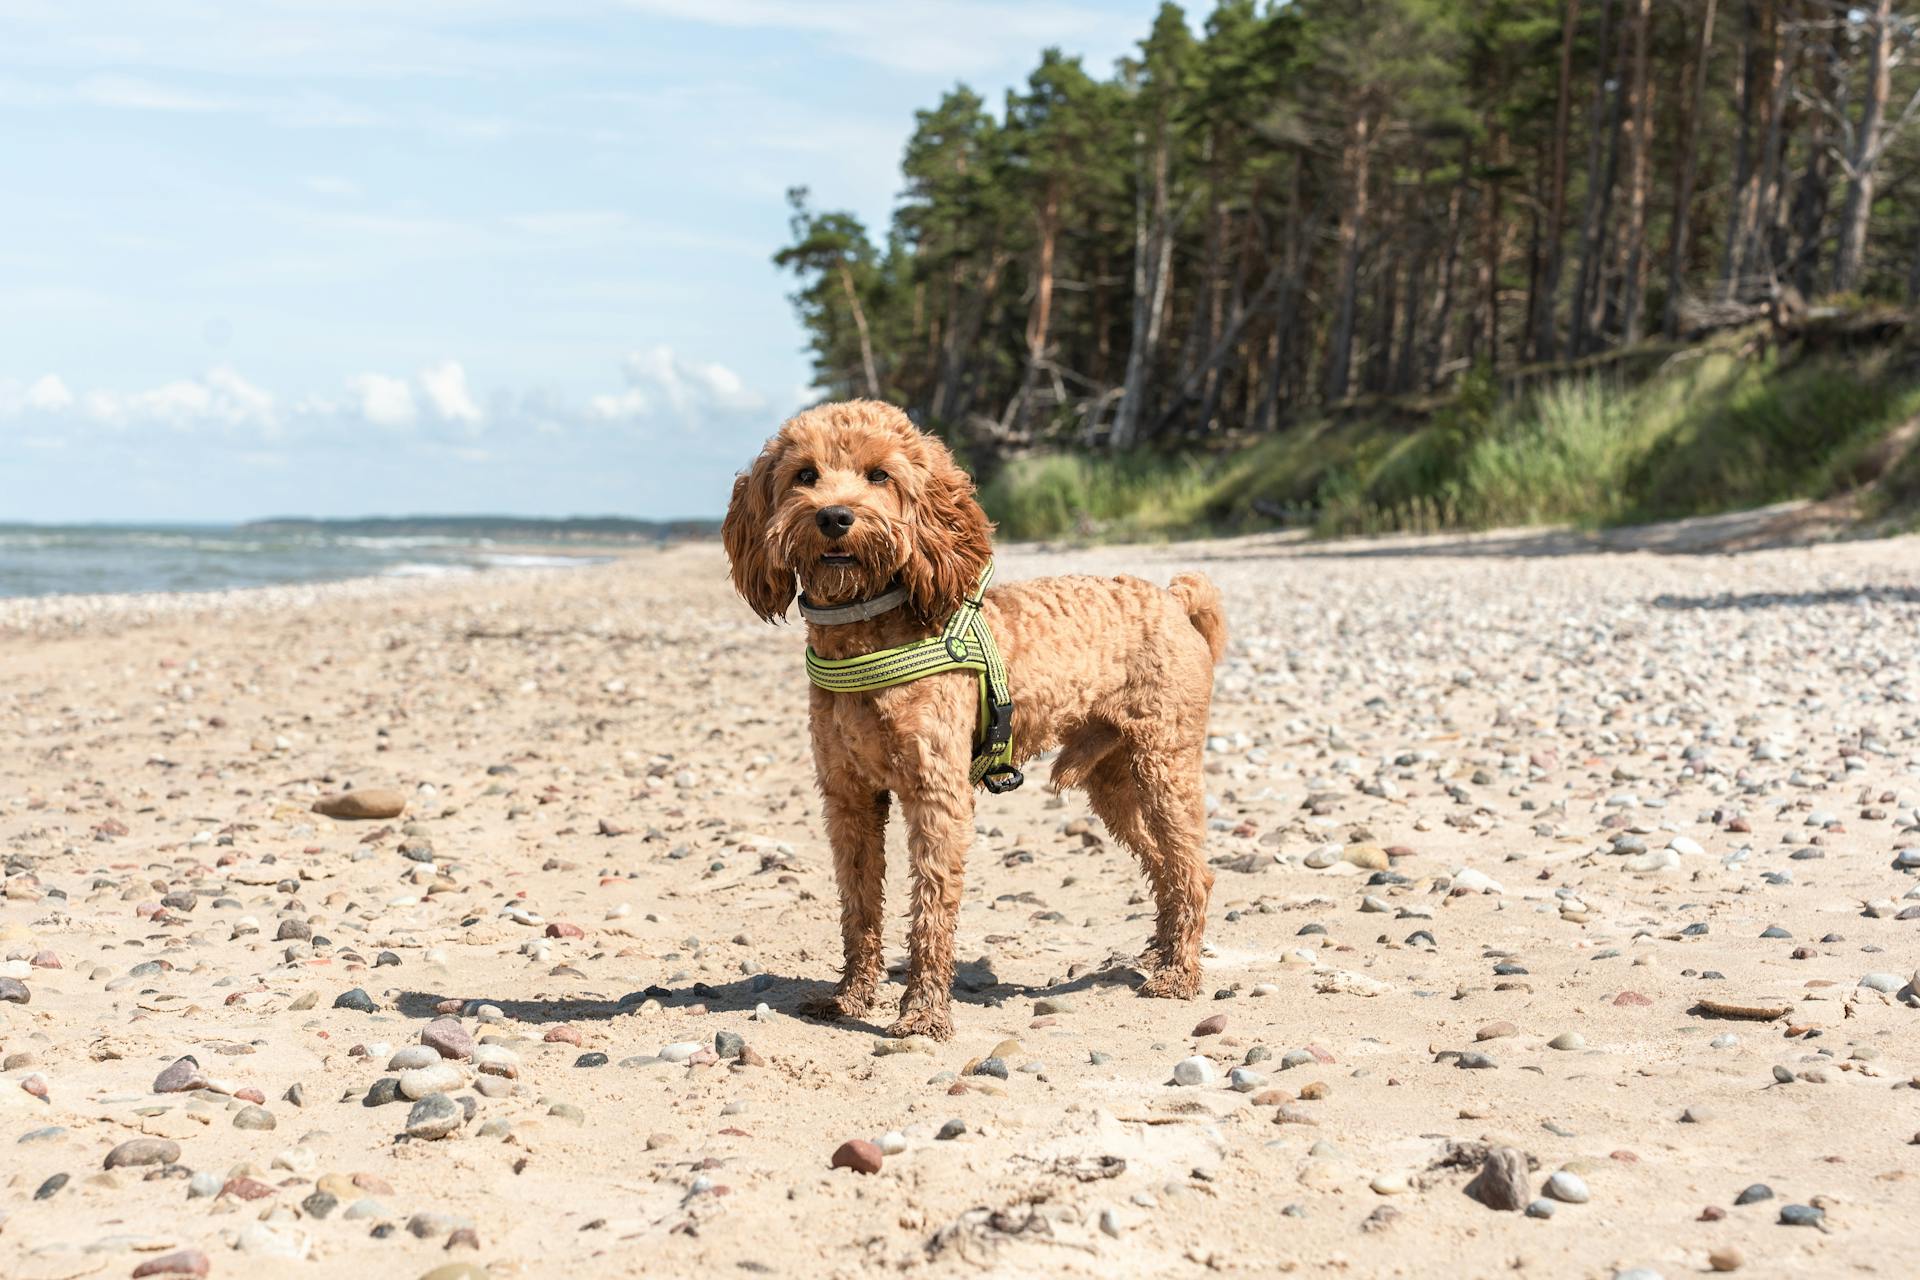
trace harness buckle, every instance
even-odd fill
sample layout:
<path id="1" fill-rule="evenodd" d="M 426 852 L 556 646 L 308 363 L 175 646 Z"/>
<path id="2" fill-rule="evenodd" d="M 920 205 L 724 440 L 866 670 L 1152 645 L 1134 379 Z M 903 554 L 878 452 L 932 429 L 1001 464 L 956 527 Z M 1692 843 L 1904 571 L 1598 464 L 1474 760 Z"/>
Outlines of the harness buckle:
<path id="1" fill-rule="evenodd" d="M 1011 717 L 1013 708 L 1011 702 L 991 702 L 989 708 L 989 719 L 986 737 L 986 743 L 989 748 L 998 748 L 1006 746 L 1011 740 Z"/>
<path id="2" fill-rule="evenodd" d="M 996 795 L 1005 794 L 1019 788 L 1024 783 L 1024 776 L 1021 771 L 1011 765 L 998 765 L 987 770 L 981 780 L 983 786 L 991 793 Z"/>

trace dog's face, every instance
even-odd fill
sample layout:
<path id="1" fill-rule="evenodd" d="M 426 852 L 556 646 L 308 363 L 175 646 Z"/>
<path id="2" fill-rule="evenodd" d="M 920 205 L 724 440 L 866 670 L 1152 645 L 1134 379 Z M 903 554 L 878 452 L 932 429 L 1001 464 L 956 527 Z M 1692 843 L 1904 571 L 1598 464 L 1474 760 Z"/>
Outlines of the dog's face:
<path id="1" fill-rule="evenodd" d="M 975 500 L 973 483 L 940 441 L 919 431 L 899 409 L 871 400 L 822 405 L 790 419 L 736 482 L 722 531 L 736 589 L 769 622 L 783 617 L 798 588 L 816 606 L 845 604 L 879 595 L 896 581 L 907 586 L 913 607 L 927 622 L 940 623 L 958 607 L 990 557 L 990 527 Z"/>

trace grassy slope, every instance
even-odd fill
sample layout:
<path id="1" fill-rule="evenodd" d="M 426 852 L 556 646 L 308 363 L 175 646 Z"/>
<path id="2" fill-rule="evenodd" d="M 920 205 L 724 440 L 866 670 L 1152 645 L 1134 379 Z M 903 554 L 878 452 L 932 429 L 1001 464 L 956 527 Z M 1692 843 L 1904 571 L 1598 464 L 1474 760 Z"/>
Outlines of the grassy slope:
<path id="1" fill-rule="evenodd" d="M 1739 359 L 1723 349 L 1702 348 L 1684 353 L 1638 384 L 1595 374 L 1496 404 L 1491 388 L 1471 381 L 1440 411 L 1413 425 L 1370 417 L 1305 422 L 1231 453 L 1113 459 L 1070 454 L 1035 455 L 1012 460 L 982 490 L 982 501 L 1007 536 L 1149 538 L 1268 527 L 1277 508 L 1300 509 L 1325 534 L 1553 523 L 1606 525 L 1729 511 L 1794 498 L 1820 498 L 1854 489 L 1886 465 L 1890 435 L 1920 411 L 1920 376 L 1899 349 L 1803 358 L 1783 367 L 1772 358 Z M 1881 486 L 1883 502 L 1920 498 L 1920 450 L 1908 449 Z"/>

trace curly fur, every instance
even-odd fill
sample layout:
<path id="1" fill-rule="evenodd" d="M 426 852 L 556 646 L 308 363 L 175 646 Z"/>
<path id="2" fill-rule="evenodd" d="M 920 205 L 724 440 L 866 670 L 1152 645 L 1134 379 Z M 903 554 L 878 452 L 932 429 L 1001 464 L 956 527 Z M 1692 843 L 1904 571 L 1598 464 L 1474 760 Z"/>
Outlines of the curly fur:
<path id="1" fill-rule="evenodd" d="M 1058 748 L 1051 776 L 1056 786 L 1082 788 L 1111 833 L 1138 856 L 1157 898 L 1156 928 L 1142 958 L 1148 994 L 1192 999 L 1201 984 L 1200 952 L 1213 875 L 1205 864 L 1202 755 L 1212 694 L 1212 668 L 1224 652 L 1228 634 L 1218 591 L 1203 575 L 1182 573 L 1165 590 L 1133 577 L 1062 576 L 1004 584 L 989 590 L 984 612 L 1008 664 L 1015 707 L 1012 738 L 1020 762 Z M 871 598 L 898 581 L 909 589 L 911 606 L 860 624 L 809 628 L 809 642 L 826 658 L 863 654 L 930 635 L 956 608 L 991 555 L 991 528 L 974 497 L 973 483 L 939 441 L 918 431 L 901 411 L 875 401 L 823 405 L 789 420 L 736 482 L 722 531 L 735 587 L 760 617 L 782 619 L 797 589 L 813 604 L 827 606 Z M 862 1017 L 871 1009 L 884 973 L 882 943 L 885 830 L 896 798 L 906 819 L 912 882 L 909 978 L 893 1033 L 950 1038 L 954 935 L 975 803 L 969 775 L 978 695 L 973 675 L 957 671 L 870 693 L 811 692 L 811 739 L 840 895 L 845 964 L 836 992 L 815 1010 L 830 1017 Z M 815 512 L 837 504 L 855 512 L 854 526 L 832 544 L 815 525 Z M 828 548 L 852 555 L 852 563 L 826 563 Z"/>

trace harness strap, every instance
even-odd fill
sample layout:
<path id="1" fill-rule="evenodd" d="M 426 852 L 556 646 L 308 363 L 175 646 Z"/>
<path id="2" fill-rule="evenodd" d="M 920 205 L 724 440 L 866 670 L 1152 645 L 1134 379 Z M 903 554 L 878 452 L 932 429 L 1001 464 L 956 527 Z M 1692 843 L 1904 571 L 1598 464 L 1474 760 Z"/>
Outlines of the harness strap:
<path id="1" fill-rule="evenodd" d="M 1000 650 L 980 610 L 995 568 L 989 560 L 975 588 L 937 635 L 872 653 L 841 659 L 821 658 L 809 645 L 805 659 L 810 682 L 830 692 L 870 692 L 950 671 L 970 670 L 979 676 L 980 702 L 970 780 L 998 794 L 1018 788 L 1024 778 L 1014 766 L 1011 733 L 1012 703 L 1008 675 Z"/>

